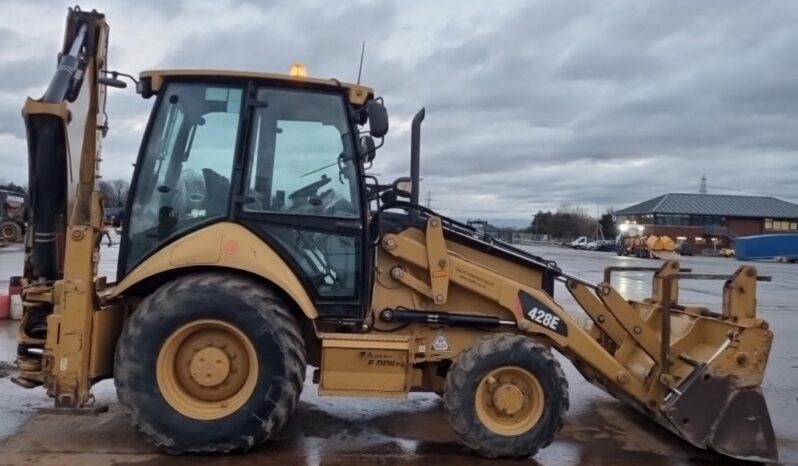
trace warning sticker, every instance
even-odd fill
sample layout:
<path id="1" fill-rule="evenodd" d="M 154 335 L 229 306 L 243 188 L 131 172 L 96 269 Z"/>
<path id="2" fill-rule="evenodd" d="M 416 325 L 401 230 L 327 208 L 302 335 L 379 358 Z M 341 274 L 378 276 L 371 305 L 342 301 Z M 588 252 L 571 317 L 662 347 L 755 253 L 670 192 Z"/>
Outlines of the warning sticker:
<path id="1" fill-rule="evenodd" d="M 433 351 L 442 352 L 451 352 L 451 349 L 444 335 L 442 333 L 437 336 L 432 346 Z"/>

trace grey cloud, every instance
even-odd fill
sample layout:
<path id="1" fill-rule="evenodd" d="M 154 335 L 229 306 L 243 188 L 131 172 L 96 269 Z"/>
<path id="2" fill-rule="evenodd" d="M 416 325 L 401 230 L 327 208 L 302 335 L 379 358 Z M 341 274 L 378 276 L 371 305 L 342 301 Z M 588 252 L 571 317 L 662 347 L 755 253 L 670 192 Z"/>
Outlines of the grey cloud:
<path id="1" fill-rule="evenodd" d="M 283 72 L 295 61 L 305 62 L 313 75 L 355 79 L 361 40 L 367 41 L 364 81 L 385 97 L 394 126 L 373 170 L 388 179 L 408 172 L 409 120 L 420 106 L 428 108 L 422 139 L 424 188 L 446 214 L 465 217 L 479 210 L 522 220 L 541 208 L 555 208 L 561 203 L 622 207 L 669 191 L 697 191 L 701 173 L 709 175 L 710 185 L 740 192 L 772 194 L 797 201 L 798 149 L 798 36 L 798 4 L 772 1 L 753 2 L 631 1 L 520 2 L 492 16 L 470 15 L 470 20 L 456 21 L 446 14 L 430 15 L 433 7 L 393 1 L 342 3 L 314 1 L 270 2 L 228 0 L 222 7 L 249 12 L 239 25 L 223 26 L 208 17 L 206 30 L 167 44 L 167 56 L 151 60 L 153 67 L 194 67 L 250 69 Z M 108 99 L 112 129 L 106 144 L 106 177 L 126 176 L 138 149 L 139 134 L 125 130 L 120 123 L 144 119 L 151 104 L 130 93 L 113 92 Z M 12 95 L 31 85 L 53 65 L 55 50 L 43 50 L 39 56 L 3 66 L 0 95 Z M 176 21 L 191 11 L 188 2 L 113 3 L 116 14 L 128 8 Z M 0 132 L 21 136 L 20 104 L 12 107 L 0 99 Z M 425 42 L 401 44 L 403 59 L 396 58 L 394 38 L 416 27 L 416 21 L 434 28 Z M 14 43 L 20 35 L 0 28 L 0 43 Z M 449 2 L 449 9 L 472 9 L 469 3 Z M 111 40 L 133 44 L 137 38 L 114 35 Z M 480 195 L 496 201 L 470 203 Z M 125 18 L 108 17 L 112 26 Z M 7 158 L 0 147 L 0 165 Z"/>

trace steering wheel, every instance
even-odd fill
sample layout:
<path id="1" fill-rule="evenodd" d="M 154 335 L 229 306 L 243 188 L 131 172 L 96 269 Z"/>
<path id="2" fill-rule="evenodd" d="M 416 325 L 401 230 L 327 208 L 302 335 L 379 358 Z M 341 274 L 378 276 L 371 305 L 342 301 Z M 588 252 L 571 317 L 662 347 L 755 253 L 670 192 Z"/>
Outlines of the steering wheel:
<path id="1" fill-rule="evenodd" d="M 312 196 L 316 196 L 318 189 L 324 186 L 332 181 L 325 173 L 319 180 L 309 184 L 293 192 L 289 195 L 289 199 L 293 201 L 298 200 L 302 198 L 309 198 Z"/>

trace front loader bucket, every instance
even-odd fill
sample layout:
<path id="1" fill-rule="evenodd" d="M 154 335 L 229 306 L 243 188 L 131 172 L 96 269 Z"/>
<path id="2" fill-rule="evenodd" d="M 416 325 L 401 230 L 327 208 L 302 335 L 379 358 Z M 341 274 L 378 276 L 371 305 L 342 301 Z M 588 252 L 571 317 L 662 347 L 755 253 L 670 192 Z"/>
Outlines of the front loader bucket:
<path id="1" fill-rule="evenodd" d="M 757 277 L 754 267 L 742 266 L 731 276 L 684 273 L 676 261 L 669 261 L 655 270 L 652 297 L 641 302 L 627 300 L 610 286 L 612 272 L 652 270 L 645 267 L 611 267 L 605 270 L 604 282 L 598 286 L 598 302 L 589 298 L 586 291 L 572 283 L 569 289 L 594 321 L 591 334 L 627 372 L 616 376 L 621 386 L 603 381 L 600 385 L 621 400 L 632 404 L 640 411 L 695 446 L 742 460 L 774 462 L 778 460 L 776 438 L 761 387 L 773 339 L 768 323 L 756 316 L 756 286 L 758 281 L 768 281 L 770 277 Z M 724 280 L 722 313 L 711 312 L 707 308 L 678 304 L 680 279 Z M 627 388 L 631 379 L 641 385 L 639 395 Z"/>
<path id="2" fill-rule="evenodd" d="M 696 369 L 680 388 L 682 394 L 674 394 L 663 406 L 667 427 L 695 446 L 712 450 L 724 455 L 745 460 L 774 462 L 778 460 L 777 445 L 768 410 L 760 387 L 738 388 L 734 375 L 721 376 L 710 374 L 704 366 Z"/>

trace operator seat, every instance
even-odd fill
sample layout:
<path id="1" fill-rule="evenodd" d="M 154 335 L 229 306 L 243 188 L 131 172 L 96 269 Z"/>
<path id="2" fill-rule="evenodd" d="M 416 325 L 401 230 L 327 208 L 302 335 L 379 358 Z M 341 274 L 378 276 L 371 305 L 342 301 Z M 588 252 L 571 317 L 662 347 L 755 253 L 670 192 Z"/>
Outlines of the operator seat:
<path id="1" fill-rule="evenodd" d="M 230 188 L 230 183 L 229 179 L 208 168 L 203 168 L 202 171 L 205 184 L 206 194 L 206 217 L 210 217 L 222 215 L 226 212 L 227 208 Z"/>

